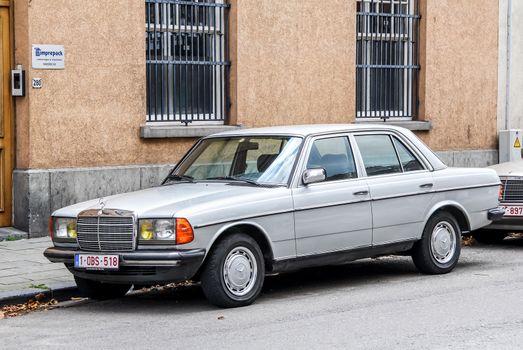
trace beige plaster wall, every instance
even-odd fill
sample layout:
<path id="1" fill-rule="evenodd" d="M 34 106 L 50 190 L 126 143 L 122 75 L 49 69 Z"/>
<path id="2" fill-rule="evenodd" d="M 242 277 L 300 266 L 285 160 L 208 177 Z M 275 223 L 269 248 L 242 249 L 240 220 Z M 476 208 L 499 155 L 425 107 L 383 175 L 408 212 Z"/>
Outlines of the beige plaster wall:
<path id="1" fill-rule="evenodd" d="M 481 149 L 496 148 L 497 78 L 498 46 L 498 0 L 426 0 L 426 13 L 423 17 L 426 27 L 425 58 L 425 95 L 423 96 L 425 104 L 425 119 L 433 121 L 433 130 L 420 135 L 434 150 L 464 149 Z"/>
<path id="2" fill-rule="evenodd" d="M 237 105 L 238 121 L 250 127 L 283 124 L 352 122 L 354 118 L 355 102 L 355 1 L 339 0 L 325 0 L 319 4 L 317 0 L 295 0 L 277 1 L 239 0 L 237 4 Z"/>
<path id="3" fill-rule="evenodd" d="M 145 122 L 145 92 L 144 1 L 107 0 L 17 0 L 15 6 L 16 62 L 25 64 L 29 83 L 32 77 L 43 78 L 43 88 L 39 90 L 28 89 L 27 97 L 16 99 L 17 145 L 17 168 L 51 168 L 175 162 L 195 140 L 144 140 L 139 137 L 139 126 Z M 232 121 L 249 127 L 284 124 L 313 123 L 349 123 L 355 120 L 355 1 L 339 0 L 326 0 L 319 6 L 317 0 L 231 0 L 231 73 Z M 497 0 L 425 0 L 426 12 L 422 15 L 427 29 L 424 53 L 423 118 L 433 122 L 434 130 L 420 134 L 435 150 L 496 148 L 497 42 L 498 10 Z M 63 44 L 65 48 L 65 71 L 35 70 L 30 68 L 30 44 Z"/>
<path id="4" fill-rule="evenodd" d="M 28 79 L 38 77 L 43 79 L 43 88 L 39 90 L 29 89 L 24 101 L 18 98 L 17 109 L 18 147 L 17 168 L 49 168 L 151 163 L 172 163 L 193 142 L 189 141 L 145 141 L 139 138 L 139 126 L 145 122 L 145 39 L 144 29 L 145 1 L 115 0 L 111 1 L 101 0 L 84 1 L 76 0 L 18 0 L 16 6 L 21 9 L 16 18 L 22 22 L 16 31 L 17 61 L 25 60 Z M 63 44 L 65 48 L 65 70 L 33 70 L 29 65 L 31 44 Z M 24 7 L 26 7 L 28 25 L 23 25 Z"/>

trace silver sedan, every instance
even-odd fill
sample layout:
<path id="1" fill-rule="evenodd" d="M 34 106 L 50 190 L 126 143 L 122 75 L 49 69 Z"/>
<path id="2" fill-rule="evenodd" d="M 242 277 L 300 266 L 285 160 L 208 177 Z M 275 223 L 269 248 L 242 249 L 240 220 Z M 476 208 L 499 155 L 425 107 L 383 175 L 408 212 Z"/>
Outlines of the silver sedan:
<path id="1" fill-rule="evenodd" d="M 190 279 L 199 280 L 205 294 L 211 303 L 223 307 L 243 306 L 252 303 L 261 291 L 265 275 L 318 265 L 345 263 L 357 259 L 387 254 L 409 254 L 420 271 L 431 274 L 449 273 L 458 263 L 461 234 L 480 228 L 501 217 L 504 211 L 498 207 L 499 178 L 493 170 L 448 168 L 412 132 L 398 127 L 365 125 L 306 125 L 241 130 L 213 135 L 199 140 L 187 153 L 160 186 L 136 192 L 121 194 L 77 204 L 55 211 L 51 218 L 51 233 L 54 245 L 43 253 L 50 261 L 64 263 L 73 274 L 81 291 L 93 298 L 109 298 L 123 295 L 134 285 L 164 283 Z"/>

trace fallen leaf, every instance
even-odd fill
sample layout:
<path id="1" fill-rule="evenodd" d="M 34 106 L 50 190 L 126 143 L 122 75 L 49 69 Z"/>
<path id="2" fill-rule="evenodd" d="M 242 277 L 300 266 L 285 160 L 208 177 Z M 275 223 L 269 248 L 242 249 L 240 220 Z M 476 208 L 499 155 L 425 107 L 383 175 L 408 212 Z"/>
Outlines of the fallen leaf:
<path id="1" fill-rule="evenodd" d="M 473 236 L 464 236 L 462 239 L 462 245 L 465 246 L 473 246 L 475 244 L 475 240 Z"/>
<path id="2" fill-rule="evenodd" d="M 4 313 L 0 312 L 0 319 L 6 318 L 5 317 Z"/>
<path id="3" fill-rule="evenodd" d="M 35 298 L 37 301 L 41 301 L 45 298 L 45 294 L 41 293 L 40 293 L 36 295 L 35 294 Z"/>
<path id="4" fill-rule="evenodd" d="M 222 316 L 218 316 L 217 318 L 218 320 L 222 320 L 226 317 Z"/>
<path id="5" fill-rule="evenodd" d="M 52 299 L 46 302 L 41 301 L 44 299 L 45 295 L 43 294 L 41 295 L 36 295 L 34 299 L 30 299 L 25 303 L 13 305 L 6 305 L 0 309 L 1 318 L 19 316 L 27 313 L 32 311 L 45 310 L 52 308 L 59 303 L 56 299 Z"/>

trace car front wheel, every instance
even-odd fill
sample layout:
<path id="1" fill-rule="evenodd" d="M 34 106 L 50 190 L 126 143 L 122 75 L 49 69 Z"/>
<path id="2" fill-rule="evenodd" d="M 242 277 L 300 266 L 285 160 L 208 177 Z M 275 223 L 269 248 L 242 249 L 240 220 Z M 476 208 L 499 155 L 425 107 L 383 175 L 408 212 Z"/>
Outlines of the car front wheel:
<path id="1" fill-rule="evenodd" d="M 93 299 L 102 300 L 112 299 L 122 297 L 129 291 L 132 285 L 128 284 L 120 284 L 104 283 L 83 278 L 75 276 L 75 281 L 82 296 L 88 297 Z"/>
<path id="2" fill-rule="evenodd" d="M 263 255 L 259 246 L 255 240 L 244 234 L 235 234 L 225 238 L 218 243 L 209 254 L 201 275 L 201 285 L 204 293 L 210 303 L 220 307 L 234 307 L 245 306 L 253 303 L 261 291 L 263 285 L 265 270 Z"/>
<path id="3" fill-rule="evenodd" d="M 421 272 L 431 274 L 442 274 L 447 273 L 453 270 L 457 263 L 460 255 L 461 245 L 461 231 L 457 222 L 453 215 L 447 212 L 438 212 L 430 218 L 425 227 L 421 240 L 416 243 L 413 248 L 412 257 L 414 263 Z"/>

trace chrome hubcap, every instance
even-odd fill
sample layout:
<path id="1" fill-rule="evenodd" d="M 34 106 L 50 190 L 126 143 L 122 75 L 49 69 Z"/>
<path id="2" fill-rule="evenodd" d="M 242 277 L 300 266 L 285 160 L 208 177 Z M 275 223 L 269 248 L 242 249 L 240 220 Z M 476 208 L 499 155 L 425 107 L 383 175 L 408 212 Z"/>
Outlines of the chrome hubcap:
<path id="1" fill-rule="evenodd" d="M 434 229 L 432 233 L 431 240 L 431 252 L 436 261 L 442 264 L 448 263 L 453 257 L 456 249 L 456 236 L 455 231 L 452 225 L 449 222 L 443 221 L 437 224 Z"/>
<path id="2" fill-rule="evenodd" d="M 253 288 L 255 283 L 258 271 L 257 268 L 256 260 L 252 252 L 248 248 L 240 246 L 241 247 L 236 247 L 227 255 L 223 269 L 223 276 L 225 285 L 229 292 L 236 296 L 243 296 L 250 292 Z"/>

